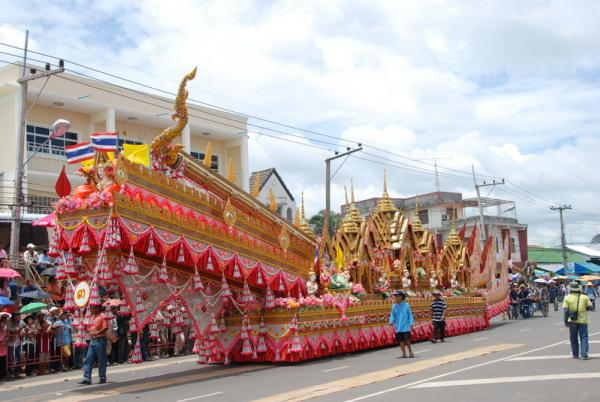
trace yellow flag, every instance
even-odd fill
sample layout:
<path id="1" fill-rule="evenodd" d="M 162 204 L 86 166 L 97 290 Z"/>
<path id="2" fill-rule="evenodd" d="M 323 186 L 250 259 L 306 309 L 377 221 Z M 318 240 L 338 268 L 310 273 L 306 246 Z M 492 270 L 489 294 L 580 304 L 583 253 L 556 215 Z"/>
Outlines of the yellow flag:
<path id="1" fill-rule="evenodd" d="M 337 251 L 336 262 L 337 270 L 342 269 L 344 260 L 344 257 L 343 252 L 341 248 L 338 248 Z"/>
<path id="2" fill-rule="evenodd" d="M 132 162 L 143 165 L 149 168 L 150 164 L 149 152 L 150 150 L 148 144 L 127 144 L 123 144 L 123 149 L 124 157 Z"/>

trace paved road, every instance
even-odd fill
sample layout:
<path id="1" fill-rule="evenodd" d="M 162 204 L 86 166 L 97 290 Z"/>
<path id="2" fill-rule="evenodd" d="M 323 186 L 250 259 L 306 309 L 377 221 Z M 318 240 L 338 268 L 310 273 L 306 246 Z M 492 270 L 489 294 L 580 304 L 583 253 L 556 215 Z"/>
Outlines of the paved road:
<path id="1" fill-rule="evenodd" d="M 197 366 L 193 357 L 161 360 L 146 364 L 108 368 L 109 384 L 85 387 L 76 385 L 79 372 L 48 376 L 6 383 L 0 387 L 0 401 L 72 401 L 95 400 L 160 402 L 217 401 L 268 401 L 301 400 L 311 396 L 316 401 L 383 401 L 410 399 L 422 402 L 481 400 L 488 401 L 600 401 L 600 313 L 591 313 L 590 338 L 591 358 L 588 362 L 569 358 L 568 332 L 562 324 L 562 315 L 552 312 L 549 318 L 538 317 L 523 321 L 496 321 L 490 330 L 449 339 L 443 344 L 422 343 L 415 345 L 417 359 L 399 359 L 399 348 L 390 348 L 342 356 L 294 365 L 265 365 Z"/>

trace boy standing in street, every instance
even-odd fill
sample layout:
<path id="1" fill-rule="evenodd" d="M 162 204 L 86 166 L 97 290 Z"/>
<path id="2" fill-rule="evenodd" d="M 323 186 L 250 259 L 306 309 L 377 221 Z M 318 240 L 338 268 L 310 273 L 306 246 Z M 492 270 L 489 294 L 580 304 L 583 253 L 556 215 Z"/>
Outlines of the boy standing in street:
<path id="1" fill-rule="evenodd" d="M 394 292 L 396 304 L 393 304 L 390 315 L 389 324 L 394 327 L 396 340 L 400 345 L 402 353 L 402 358 L 411 357 L 409 358 L 414 358 L 414 354 L 411 348 L 411 332 L 414 321 L 413 315 L 409 305 L 406 301 L 406 293 L 400 290 Z M 408 349 L 409 355 L 406 354 L 406 349 Z"/>
<path id="2" fill-rule="evenodd" d="M 445 333 L 445 317 L 447 306 L 445 302 L 442 298 L 442 294 L 438 289 L 433 291 L 434 300 L 431 304 L 431 308 L 432 322 L 433 329 L 431 342 L 435 343 L 439 340 L 444 343 Z"/>

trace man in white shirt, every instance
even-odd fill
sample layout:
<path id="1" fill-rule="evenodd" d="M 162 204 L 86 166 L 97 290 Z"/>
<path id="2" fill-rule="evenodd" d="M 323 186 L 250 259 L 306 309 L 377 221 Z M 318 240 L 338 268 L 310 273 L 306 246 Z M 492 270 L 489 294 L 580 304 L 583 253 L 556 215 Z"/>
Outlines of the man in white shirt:
<path id="1" fill-rule="evenodd" d="M 27 249 L 23 254 L 23 258 L 25 261 L 30 267 L 37 268 L 39 263 L 39 256 L 36 250 L 35 251 L 36 246 L 32 243 L 27 244 Z"/>

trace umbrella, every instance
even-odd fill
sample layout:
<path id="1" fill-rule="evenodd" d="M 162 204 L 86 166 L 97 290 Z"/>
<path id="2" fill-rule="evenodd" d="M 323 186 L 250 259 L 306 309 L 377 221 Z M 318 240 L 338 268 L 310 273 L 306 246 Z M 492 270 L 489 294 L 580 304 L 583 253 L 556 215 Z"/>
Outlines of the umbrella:
<path id="1" fill-rule="evenodd" d="M 28 314 L 38 312 L 47 307 L 48 306 L 44 303 L 38 302 L 34 302 L 26 305 L 20 309 L 20 313 L 23 314 Z"/>
<path id="2" fill-rule="evenodd" d="M 600 276 L 596 275 L 585 275 L 581 277 L 581 280 L 590 281 L 600 280 Z"/>
<path id="3" fill-rule="evenodd" d="M 48 267 L 42 271 L 40 275 L 45 276 L 56 276 L 56 273 L 57 267 Z"/>
<path id="4" fill-rule="evenodd" d="M 49 294 L 44 291 L 37 289 L 37 290 L 21 293 L 20 296 L 21 298 L 40 299 L 44 299 L 49 298 Z"/>
<path id="5" fill-rule="evenodd" d="M 9 268 L 0 268 L 0 278 L 13 278 L 22 276 L 18 273 L 18 272 L 13 269 Z"/>
<path id="6" fill-rule="evenodd" d="M 53 227 L 54 227 L 54 223 L 56 218 L 55 213 L 51 213 L 51 214 L 45 216 L 32 222 L 32 226 Z"/>
<path id="7" fill-rule="evenodd" d="M 4 296 L 0 296 L 0 306 L 13 305 L 14 303 L 8 298 Z"/>

